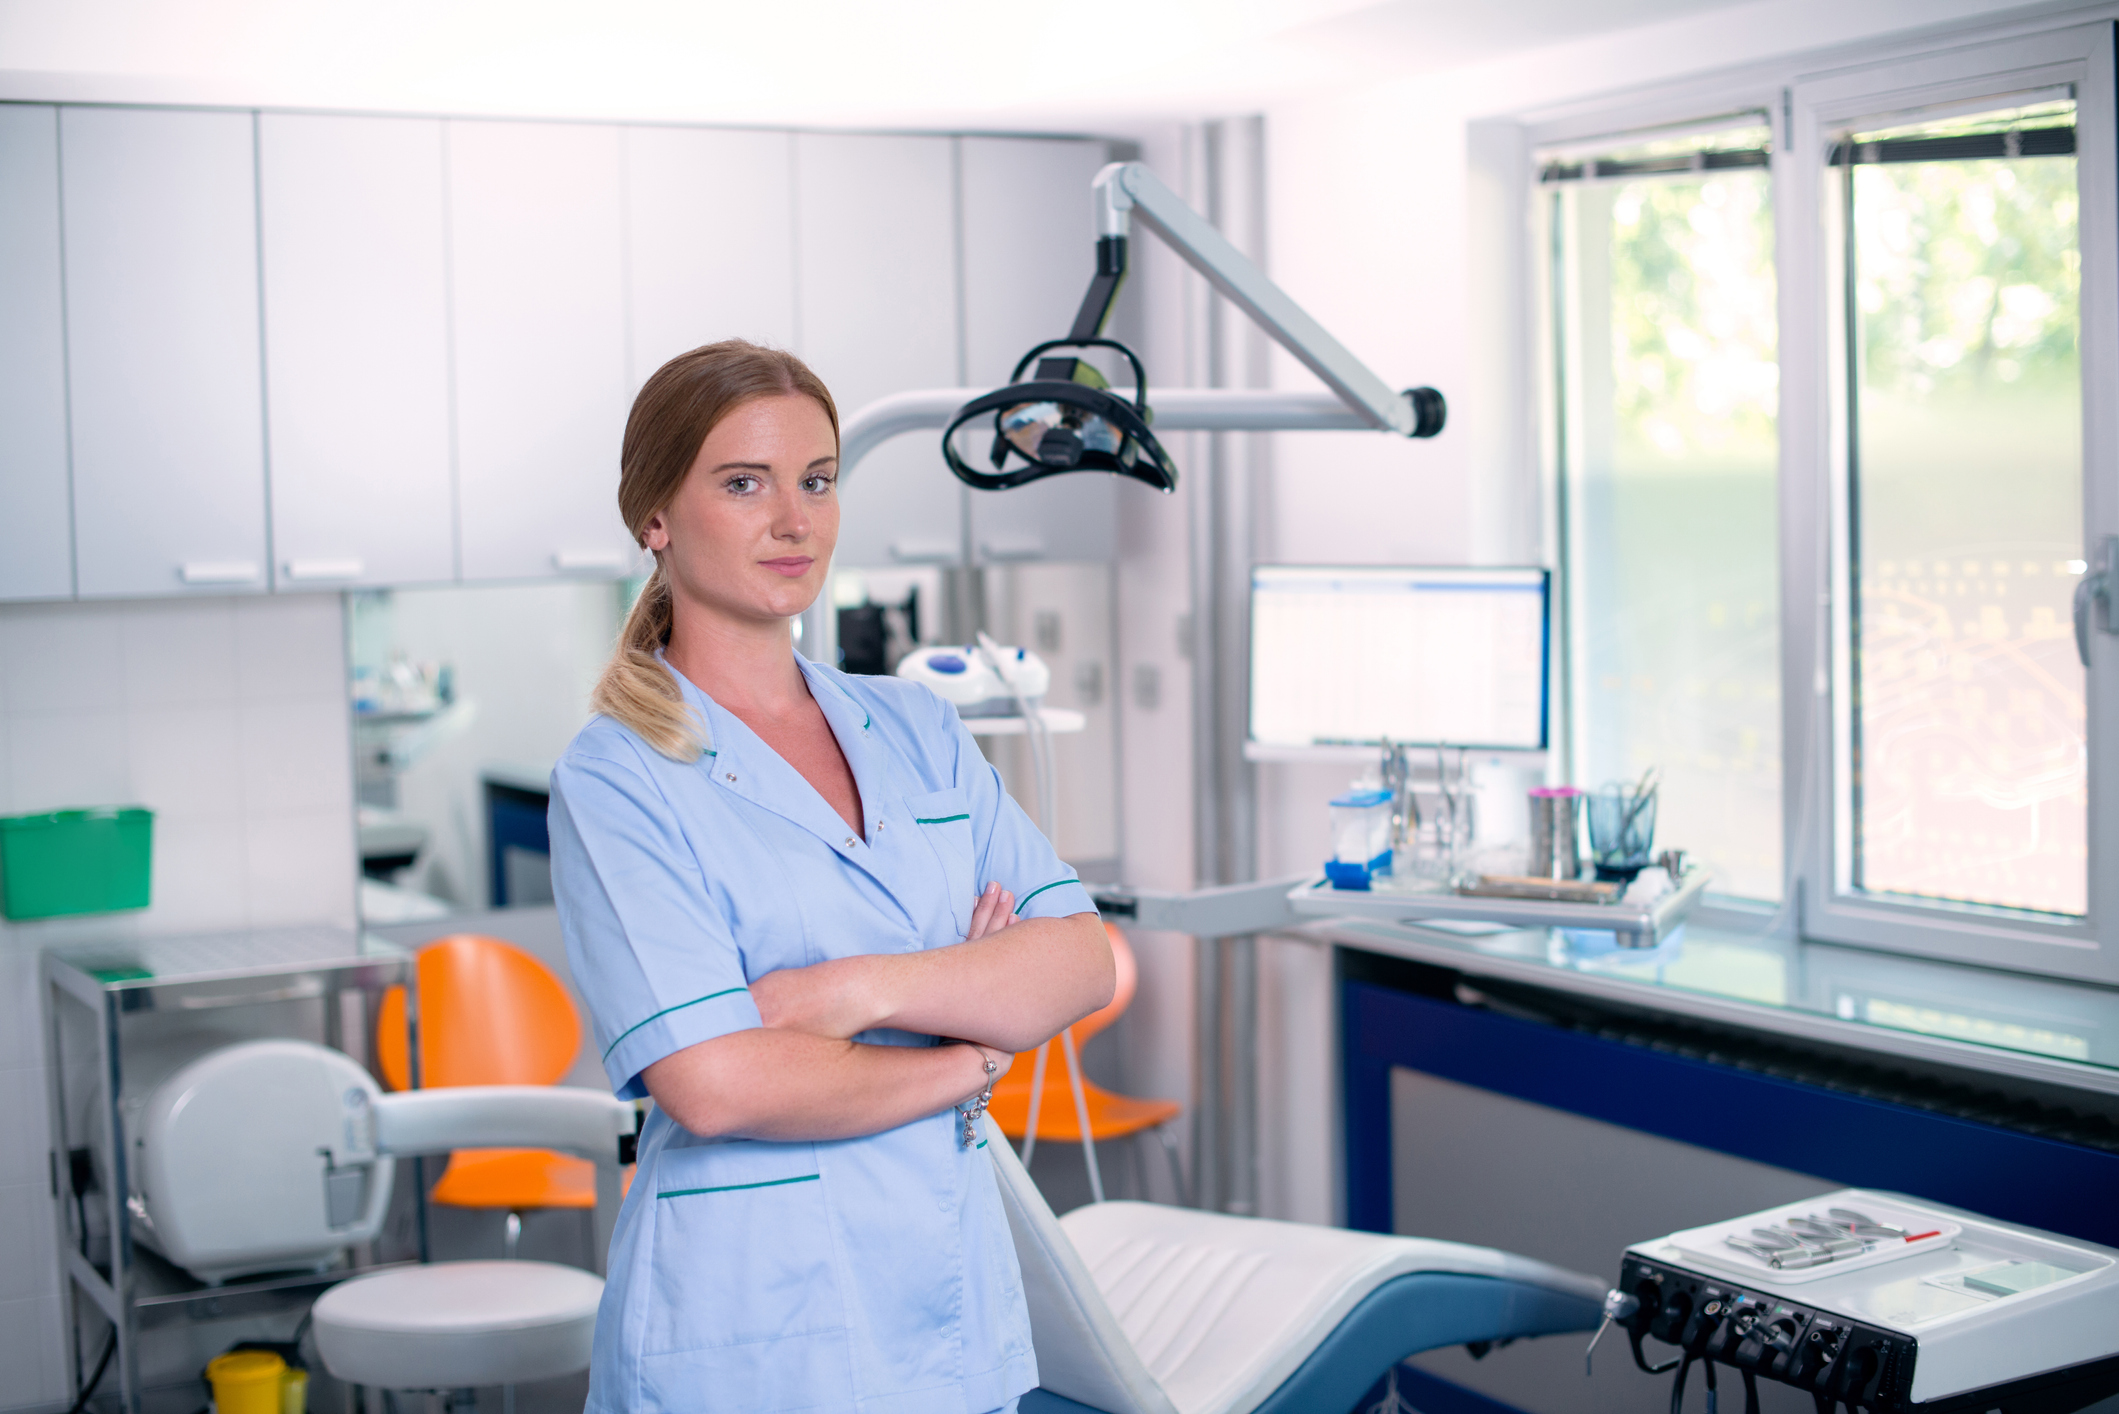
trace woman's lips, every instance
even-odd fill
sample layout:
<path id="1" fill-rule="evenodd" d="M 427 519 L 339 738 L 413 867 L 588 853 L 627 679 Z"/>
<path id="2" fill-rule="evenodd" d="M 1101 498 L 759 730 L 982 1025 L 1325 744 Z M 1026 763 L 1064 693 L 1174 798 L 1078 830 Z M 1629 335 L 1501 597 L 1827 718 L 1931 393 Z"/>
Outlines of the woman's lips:
<path id="1" fill-rule="evenodd" d="M 798 556 L 779 558 L 760 562 L 767 568 L 786 577 L 795 578 L 806 574 L 814 563 L 813 557 Z"/>

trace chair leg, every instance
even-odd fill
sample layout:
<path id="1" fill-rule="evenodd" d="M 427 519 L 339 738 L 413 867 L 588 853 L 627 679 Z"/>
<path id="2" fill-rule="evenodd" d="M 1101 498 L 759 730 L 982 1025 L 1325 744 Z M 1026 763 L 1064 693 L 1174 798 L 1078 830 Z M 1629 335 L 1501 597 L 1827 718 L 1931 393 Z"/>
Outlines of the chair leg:
<path id="1" fill-rule="evenodd" d="M 1042 1097 L 1050 1046 L 1050 1039 L 1038 1047 L 1034 1060 L 1025 1136 L 1019 1158 L 1027 1173 L 1036 1147 Z"/>
<path id="2" fill-rule="evenodd" d="M 1196 1207 L 1196 1200 L 1187 1185 L 1176 1143 L 1166 1124 L 1157 1127 L 1155 1131 L 1163 1146 L 1170 1168 L 1176 1195 L 1176 1203 L 1181 1206 Z"/>
<path id="3" fill-rule="evenodd" d="M 522 1220 L 519 1212 L 511 1210 L 507 1213 L 504 1228 L 504 1256 L 508 1261 L 517 1259 L 522 1228 Z"/>
<path id="4" fill-rule="evenodd" d="M 1064 1058 L 1067 1068 L 1093 1203 L 1104 1202 L 1104 1193 L 1099 1162 L 1095 1150 L 1095 1141 L 1089 1118 L 1079 1059 L 1071 1027 L 1060 1032 Z"/>

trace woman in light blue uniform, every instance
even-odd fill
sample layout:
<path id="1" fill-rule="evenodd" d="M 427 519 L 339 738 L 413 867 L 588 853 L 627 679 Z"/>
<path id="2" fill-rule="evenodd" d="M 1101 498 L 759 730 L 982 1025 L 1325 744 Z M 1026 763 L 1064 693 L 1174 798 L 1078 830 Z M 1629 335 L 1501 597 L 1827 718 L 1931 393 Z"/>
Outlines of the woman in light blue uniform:
<path id="1" fill-rule="evenodd" d="M 1110 999 L 1110 950 L 1085 889 L 1009 796 L 948 703 L 898 678 L 851 677 L 794 654 L 789 623 L 822 589 L 838 532 L 836 410 L 821 383 L 793 357 L 732 340 L 674 359 L 645 384 L 628 420 L 619 509 L 656 564 L 595 696 L 595 716 L 553 772 L 550 820 L 555 891 L 574 975 L 588 1001 L 604 1066 L 621 1097 L 653 1096 L 634 1179 L 615 1232 L 592 1365 L 589 1411 L 857 1411 L 880 1414 L 1001 1411 L 1038 1383 L 1019 1276 L 977 1114 L 1008 1052 L 1027 1050 Z"/>

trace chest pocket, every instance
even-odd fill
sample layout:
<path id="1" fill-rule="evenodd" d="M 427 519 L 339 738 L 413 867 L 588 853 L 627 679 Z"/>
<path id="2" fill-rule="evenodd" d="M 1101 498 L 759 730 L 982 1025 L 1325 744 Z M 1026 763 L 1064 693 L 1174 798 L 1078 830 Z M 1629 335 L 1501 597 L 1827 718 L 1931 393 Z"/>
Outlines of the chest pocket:
<path id="1" fill-rule="evenodd" d="M 975 845 L 970 816 L 969 792 L 959 786 L 939 791 L 905 796 L 905 803 L 915 831 L 927 842 L 941 864 L 949 902 L 949 911 L 959 940 L 968 932 L 972 911 L 981 883 L 975 876 Z"/>

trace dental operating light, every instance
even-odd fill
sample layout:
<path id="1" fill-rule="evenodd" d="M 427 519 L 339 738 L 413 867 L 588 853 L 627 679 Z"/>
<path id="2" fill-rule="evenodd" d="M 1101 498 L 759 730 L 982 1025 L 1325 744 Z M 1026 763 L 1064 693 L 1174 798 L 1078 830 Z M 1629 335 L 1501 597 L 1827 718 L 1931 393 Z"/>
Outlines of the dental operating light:
<path id="1" fill-rule="evenodd" d="M 1227 240 L 1139 163 L 1114 163 L 1094 180 L 1098 232 L 1095 273 L 1067 336 L 1037 345 L 1016 364 L 1008 386 L 973 398 L 958 408 L 943 434 L 943 457 L 956 477 L 979 490 L 1003 490 L 1069 471 L 1100 470 L 1136 479 L 1167 493 L 1176 489 L 1177 469 L 1154 436 L 1144 371 L 1133 351 L 1101 334 L 1127 272 L 1129 228 L 1132 213 L 1315 374 L 1369 427 L 1420 439 L 1438 434 L 1447 419 L 1442 394 L 1427 386 L 1394 393 Z M 1130 366 L 1134 380 L 1131 401 L 1114 392 L 1100 370 L 1081 357 L 1041 357 L 1054 349 L 1114 349 Z M 988 471 L 974 468 L 957 449 L 958 431 L 990 414 L 993 428 Z M 1032 380 L 1018 381 L 1035 360 Z"/>

